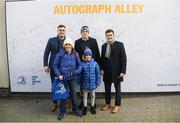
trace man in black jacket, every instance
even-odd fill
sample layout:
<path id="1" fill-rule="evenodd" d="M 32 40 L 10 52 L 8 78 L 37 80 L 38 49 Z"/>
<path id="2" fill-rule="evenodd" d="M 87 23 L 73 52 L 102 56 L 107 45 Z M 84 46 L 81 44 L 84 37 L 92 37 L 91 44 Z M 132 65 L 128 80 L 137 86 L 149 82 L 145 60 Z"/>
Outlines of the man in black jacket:
<path id="1" fill-rule="evenodd" d="M 115 40 L 114 37 L 114 31 L 111 29 L 107 29 L 109 30 L 106 30 L 105 34 L 107 41 L 107 42 L 102 45 L 101 56 L 101 65 L 100 63 L 101 69 L 101 74 L 103 75 L 103 79 L 105 87 L 105 100 L 106 104 L 102 106 L 101 110 L 104 111 L 111 107 L 111 87 L 112 83 L 114 83 L 115 91 L 115 105 L 112 110 L 111 112 L 114 113 L 118 112 L 120 110 L 121 100 L 121 83 L 119 83 L 123 81 L 123 78 L 126 73 L 126 64 L 127 60 L 125 50 L 123 43 Z"/>
<path id="2" fill-rule="evenodd" d="M 75 41 L 75 47 L 76 53 L 77 51 L 79 55 L 81 60 L 83 61 L 84 59 L 84 51 L 86 48 L 90 48 L 92 52 L 92 56 L 95 61 L 99 64 L 100 62 L 100 55 L 98 46 L 97 41 L 96 39 L 89 36 L 89 30 L 88 26 L 82 26 L 81 31 L 81 35 L 83 36 L 79 39 Z"/>
<path id="3" fill-rule="evenodd" d="M 59 25 L 57 28 L 57 36 L 52 38 L 49 38 L 49 39 L 46 46 L 44 54 L 44 61 L 43 59 L 44 65 L 43 70 L 48 73 L 50 72 L 51 82 L 54 80 L 55 74 L 53 70 L 53 65 L 57 52 L 58 54 L 59 49 L 63 48 L 63 44 L 66 36 L 65 37 L 66 32 L 66 28 L 65 25 Z M 51 105 L 50 109 L 52 112 L 56 111 L 57 107 L 57 101 L 55 100 L 53 100 L 53 104 Z M 49 55 L 50 55 L 50 59 L 49 60 Z M 49 64 L 48 62 L 49 61 Z"/>
<path id="4" fill-rule="evenodd" d="M 92 57 L 100 66 L 100 55 L 97 41 L 96 39 L 89 36 L 89 30 L 88 26 L 82 26 L 81 29 L 81 33 L 82 37 L 79 39 L 75 41 L 75 47 L 76 53 L 77 51 L 80 57 L 81 61 L 84 61 L 84 50 L 87 48 L 91 49 L 92 53 Z M 83 108 L 83 103 L 82 96 L 81 94 L 81 102 L 79 106 L 80 110 L 81 109 Z M 82 94 L 82 89 L 80 89 L 81 93 Z"/>

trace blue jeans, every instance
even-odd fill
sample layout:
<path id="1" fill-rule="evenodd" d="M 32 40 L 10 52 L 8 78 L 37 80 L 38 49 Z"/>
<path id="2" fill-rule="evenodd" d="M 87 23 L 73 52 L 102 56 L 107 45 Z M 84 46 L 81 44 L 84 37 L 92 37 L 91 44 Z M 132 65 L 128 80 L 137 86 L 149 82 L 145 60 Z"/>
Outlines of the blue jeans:
<path id="1" fill-rule="evenodd" d="M 67 87 L 69 91 L 72 104 L 72 110 L 75 111 L 80 110 L 78 108 L 77 97 L 76 93 L 77 79 L 72 79 L 74 80 L 66 80 Z M 64 100 L 60 100 L 60 104 L 61 103 L 59 107 L 60 112 L 65 113 L 66 111 L 66 106 L 65 105 L 67 100 L 63 99 Z"/>
<path id="2" fill-rule="evenodd" d="M 115 106 L 120 106 L 121 104 L 121 83 L 120 82 L 116 82 L 114 83 L 115 91 Z M 104 82 L 105 88 L 105 98 L 106 104 L 111 104 L 111 87 L 112 83 L 110 82 Z"/>

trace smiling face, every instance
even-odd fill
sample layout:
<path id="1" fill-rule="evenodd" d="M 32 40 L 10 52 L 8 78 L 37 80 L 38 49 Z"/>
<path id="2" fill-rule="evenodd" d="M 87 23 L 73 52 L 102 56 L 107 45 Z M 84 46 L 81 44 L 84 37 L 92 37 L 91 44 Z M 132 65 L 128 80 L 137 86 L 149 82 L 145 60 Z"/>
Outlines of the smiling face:
<path id="1" fill-rule="evenodd" d="M 113 32 L 109 32 L 105 34 L 107 35 L 105 36 L 108 42 L 112 42 L 114 39 L 114 33 Z"/>
<path id="2" fill-rule="evenodd" d="M 90 55 L 86 55 L 85 58 L 86 61 L 91 61 L 91 56 Z"/>
<path id="3" fill-rule="evenodd" d="M 64 46 L 64 47 L 66 51 L 66 52 L 71 53 L 72 49 L 72 45 L 68 43 L 67 42 Z"/>

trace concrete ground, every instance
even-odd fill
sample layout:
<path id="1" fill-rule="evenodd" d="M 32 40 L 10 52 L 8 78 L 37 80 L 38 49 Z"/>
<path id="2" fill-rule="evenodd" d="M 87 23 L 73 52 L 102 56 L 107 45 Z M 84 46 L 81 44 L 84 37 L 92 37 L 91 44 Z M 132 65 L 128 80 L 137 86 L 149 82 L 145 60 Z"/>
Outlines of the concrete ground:
<path id="1" fill-rule="evenodd" d="M 49 111 L 49 107 L 51 103 L 50 96 L 48 93 L 47 96 L 39 94 L 28 94 L 28 96 L 25 94 L 16 94 L 9 96 L 0 96 L 0 122 L 104 122 L 160 122 L 180 122 L 180 93 L 154 93 L 150 94 L 124 94 L 122 98 L 122 104 L 120 112 L 115 114 L 111 114 L 111 110 L 103 111 L 100 110 L 101 105 L 104 104 L 104 100 L 101 96 L 96 98 L 97 110 L 97 115 L 92 115 L 89 111 L 87 115 L 81 118 L 73 115 L 70 108 L 62 121 L 57 121 L 57 111 L 53 113 Z M 112 101 L 114 105 L 114 97 Z"/>

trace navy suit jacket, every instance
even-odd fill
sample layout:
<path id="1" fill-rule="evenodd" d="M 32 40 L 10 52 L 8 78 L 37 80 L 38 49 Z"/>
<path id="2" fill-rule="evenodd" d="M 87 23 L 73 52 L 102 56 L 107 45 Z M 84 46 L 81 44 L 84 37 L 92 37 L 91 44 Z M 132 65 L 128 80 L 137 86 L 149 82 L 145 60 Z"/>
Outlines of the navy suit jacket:
<path id="1" fill-rule="evenodd" d="M 63 43 L 64 42 L 60 43 L 60 40 L 58 36 L 57 37 L 49 38 L 48 42 L 46 46 L 44 54 L 44 58 L 43 63 L 44 61 L 44 66 L 49 66 L 50 69 L 53 69 L 53 64 L 56 56 L 59 50 L 59 49 L 63 48 Z M 49 53 L 50 55 L 50 60 L 49 57 Z M 49 60 L 49 64 L 48 62 Z"/>

